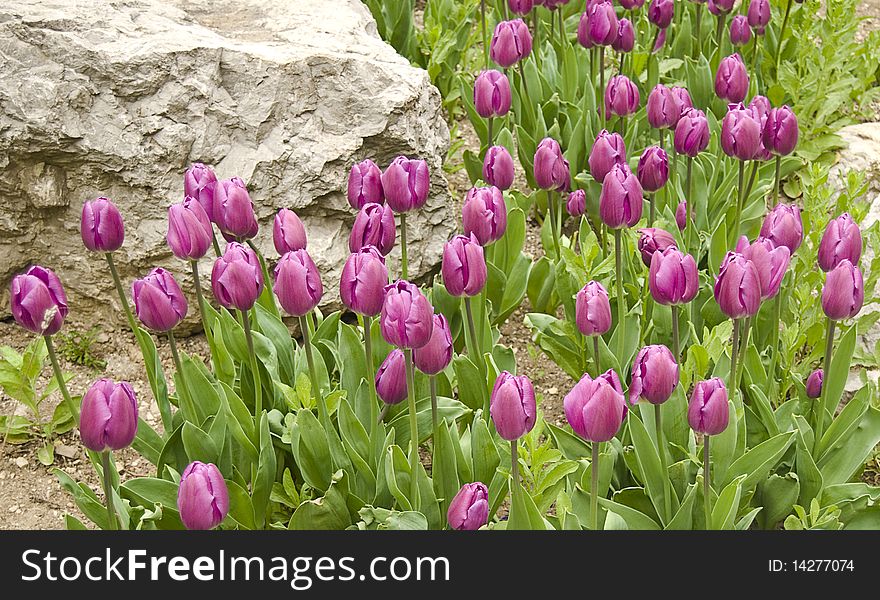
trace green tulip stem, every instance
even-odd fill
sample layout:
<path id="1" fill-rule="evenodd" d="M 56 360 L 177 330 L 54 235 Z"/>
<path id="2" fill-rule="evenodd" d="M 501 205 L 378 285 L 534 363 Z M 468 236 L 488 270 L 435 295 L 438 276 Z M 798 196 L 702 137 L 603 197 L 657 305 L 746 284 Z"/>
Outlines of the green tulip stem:
<path id="1" fill-rule="evenodd" d="M 547 214 L 550 224 L 553 242 L 557 260 L 561 259 L 561 252 L 559 234 L 556 221 L 558 216 L 554 192 L 550 190 L 546 191 L 547 201 Z"/>
<path id="2" fill-rule="evenodd" d="M 664 475 L 665 487 L 664 499 L 665 511 L 667 519 L 671 519 L 672 515 L 671 502 L 671 491 L 669 487 L 668 468 L 668 463 L 666 447 L 664 440 L 662 421 L 662 404 L 654 404 L 654 411 L 655 430 L 658 453 L 660 458 L 661 468 Z"/>
<path id="3" fill-rule="evenodd" d="M 733 235 L 731 236 L 735 245 L 735 243 L 739 236 L 741 215 L 742 215 L 743 206 L 745 167 L 745 161 L 738 161 L 738 181 L 737 196 L 734 222 L 731 229 Z"/>
<path id="4" fill-rule="evenodd" d="M 693 157 L 688 156 L 687 160 L 686 179 L 686 212 L 685 235 L 685 242 L 686 252 L 692 252 L 691 242 L 692 215 L 694 200 L 692 197 L 692 177 Z"/>
<path id="5" fill-rule="evenodd" d="M 117 292 L 119 297 L 127 319 L 132 332 L 137 337 L 138 327 L 131 311 L 130 306 L 113 259 L 112 253 L 108 252 L 104 254 Z"/>
<path id="6" fill-rule="evenodd" d="M 195 260 L 190 261 L 193 280 L 201 317 L 204 332 L 207 339 L 211 342 L 212 332 L 206 320 L 206 313 L 204 296 L 200 281 L 200 275 L 197 261 Z"/>
<path id="7" fill-rule="evenodd" d="M 486 153 L 493 145 L 493 128 L 494 120 L 491 116 L 487 120 L 487 144 L 486 149 L 487 147 Z"/>
<path id="8" fill-rule="evenodd" d="M 740 319 L 734 319 L 733 328 L 732 346 L 731 350 L 730 367 L 727 384 L 729 394 L 731 399 L 734 399 L 736 395 L 734 386 L 735 374 L 737 367 L 738 348 L 740 333 Z"/>
<path id="9" fill-rule="evenodd" d="M 258 362 L 253 343 L 253 338 L 250 321 L 249 311 L 241 311 L 243 324 L 247 346 L 250 359 L 250 365 L 254 382 L 255 406 L 255 429 L 257 440 L 257 446 L 258 452 L 260 447 L 260 424 L 263 410 L 262 403 L 262 394 L 261 377 Z"/>
<path id="10" fill-rule="evenodd" d="M 406 213 L 401 213 L 400 216 L 401 244 L 401 278 L 406 281 L 408 277 L 408 267 L 407 244 L 407 234 Z"/>
<path id="11" fill-rule="evenodd" d="M 377 405 L 378 397 L 376 389 L 375 380 L 376 372 L 374 366 L 372 346 L 372 317 L 367 315 L 363 315 L 364 345 L 366 363 L 371 398 L 370 407 L 370 423 L 377 423 Z"/>
<path id="12" fill-rule="evenodd" d="M 514 496 L 519 493 L 521 493 L 521 487 L 519 474 L 518 453 L 518 439 L 511 440 L 511 480 L 510 484 L 511 494 L 511 501 L 513 501 Z"/>
<path id="13" fill-rule="evenodd" d="M 222 254 L 215 232 L 212 225 L 212 244 L 216 257 L 220 257 Z"/>
<path id="14" fill-rule="evenodd" d="M 524 74 L 523 59 L 517 63 L 517 65 L 522 83 L 523 93 L 523 98 L 519 99 L 522 105 L 521 110 L 525 112 L 525 105 L 530 105 L 530 96 L 527 82 L 526 78 Z M 529 106 L 529 112 L 531 112 L 531 106 Z"/>
<path id="15" fill-rule="evenodd" d="M 382 423 L 385 418 L 390 410 L 391 406 L 390 404 L 384 404 L 383 408 L 380 413 L 377 419 L 376 420 L 377 423 Z"/>
<path id="16" fill-rule="evenodd" d="M 564 20 L 561 8 L 558 12 L 559 16 L 559 22 L 560 30 L 559 28 L 560 38 L 560 47 L 561 51 L 564 51 L 566 36 L 565 37 Z"/>
<path id="17" fill-rule="evenodd" d="M 304 315 L 299 317 L 300 325 L 303 337 L 303 345 L 305 350 L 313 394 L 315 396 L 319 419 L 322 425 L 329 430 L 329 413 L 318 381 L 317 372 L 315 366 L 311 342 L 309 324 L 310 315 Z"/>
<path id="18" fill-rule="evenodd" d="M 725 25 L 725 15 L 722 13 L 717 16 L 716 35 L 716 49 L 715 60 L 713 60 L 713 72 L 716 68 L 720 61 L 722 49 L 724 25 Z"/>
<path id="19" fill-rule="evenodd" d="M 599 469 L 599 455 L 600 443 L 592 440 L 591 445 L 591 509 L 590 513 L 591 521 L 591 528 L 594 532 L 598 530 L 598 491 Z"/>
<path id="20" fill-rule="evenodd" d="M 788 0 L 778 40 L 776 56 L 775 64 L 776 62 L 777 80 L 781 56 L 782 48 L 792 6 L 792 0 Z"/>
<path id="21" fill-rule="evenodd" d="M 44 335 L 44 340 L 56 380 L 64 402 L 67 406 L 70 413 L 74 419 L 77 427 L 79 427 L 79 411 L 76 405 L 72 399 L 66 385 L 57 357 L 51 335 Z"/>
<path id="22" fill-rule="evenodd" d="M 751 72 L 755 74 L 756 82 L 760 74 L 757 69 L 758 55 L 758 46 L 760 35 L 754 35 L 753 47 L 752 58 L 752 65 Z M 760 89 L 760 82 L 758 82 L 758 89 Z"/>
<path id="23" fill-rule="evenodd" d="M 707 530 L 711 529 L 711 516 L 712 512 L 711 507 L 711 480 L 710 439 L 710 435 L 704 435 L 703 460 L 703 483 L 705 518 L 705 527 Z"/>
<path id="24" fill-rule="evenodd" d="M 648 222 L 648 227 L 652 227 L 655 219 L 656 209 L 655 205 L 656 205 L 655 195 L 657 194 L 653 193 L 648 194 L 649 209 Z"/>
<path id="25" fill-rule="evenodd" d="M 620 60 L 618 69 L 618 73 L 619 75 L 623 75 L 624 67 L 624 61 L 626 54 L 627 53 L 621 52 L 620 53 Z"/>
<path id="26" fill-rule="evenodd" d="M 413 506 L 413 510 L 418 510 L 420 505 L 420 499 L 418 483 L 418 470 L 420 466 L 419 447 L 419 438 L 414 383 L 414 374 L 412 354 L 412 349 L 408 348 L 404 348 L 408 404 L 409 409 L 410 435 L 411 496 L 410 500 Z"/>
<path id="27" fill-rule="evenodd" d="M 735 394 L 739 388 L 742 370 L 742 364 L 744 363 L 748 346 L 751 327 L 751 318 L 747 317 L 744 321 L 742 331 L 742 335 L 740 355 L 734 374 L 734 385 L 731 394 Z"/>
<path id="28" fill-rule="evenodd" d="M 823 382 L 821 388 L 820 400 L 816 412 L 816 433 L 814 443 L 814 456 L 819 447 L 820 441 L 824 433 L 825 428 L 825 424 L 829 376 L 833 351 L 833 346 L 836 324 L 835 320 L 828 318 L 827 320 L 826 343 L 823 368 Z M 833 417 L 835 406 L 831 412 Z"/>
<path id="29" fill-rule="evenodd" d="M 593 355 L 596 372 L 595 376 L 598 377 L 601 373 L 600 363 L 599 344 L 599 335 L 593 335 Z"/>
<path id="30" fill-rule="evenodd" d="M 438 432 L 439 421 L 438 419 L 437 396 L 436 376 L 432 374 L 429 377 L 429 382 L 431 402 L 433 439 L 435 444 Z"/>
<path id="31" fill-rule="evenodd" d="M 621 229 L 614 229 L 615 245 L 615 264 L 617 288 L 617 296 L 618 340 L 618 357 L 620 365 L 624 364 L 626 360 L 624 354 L 626 346 L 626 319 L 625 296 L 623 281 L 622 256 L 622 234 Z"/>
<path id="32" fill-rule="evenodd" d="M 599 93 L 597 94 L 596 101 L 599 106 L 600 112 L 600 122 L 603 129 L 606 127 L 607 121 L 607 116 L 605 112 L 604 94 L 605 90 L 605 81 L 604 46 L 600 45 L 599 48 L 599 54 L 598 65 L 600 84 L 599 89 Z"/>
<path id="33" fill-rule="evenodd" d="M 778 382 L 776 376 L 776 368 L 778 363 L 779 349 L 779 334 L 781 323 L 782 295 L 782 288 L 779 289 L 773 303 L 772 335 L 770 347 L 771 351 L 771 362 L 767 373 L 771 384 L 771 388 L 770 399 L 772 404 L 776 407 L 776 395 Z"/>
<path id="34" fill-rule="evenodd" d="M 695 46 L 692 53 L 695 60 L 699 58 L 702 47 L 701 25 L 702 21 L 702 4 L 697 4 L 696 7 L 695 30 L 695 35 L 694 40 Z"/>
<path id="35" fill-rule="evenodd" d="M 120 528 L 115 513 L 113 498 L 113 491 L 110 462 L 111 460 L 111 454 L 109 450 L 101 453 L 103 490 L 105 495 L 105 499 L 108 519 L 108 529 L 113 530 L 117 530 Z"/>
<path id="36" fill-rule="evenodd" d="M 187 388 L 184 374 L 175 338 L 172 329 L 167 332 L 173 362 L 180 380 L 180 389 L 176 390 L 179 404 L 181 408 L 192 400 Z M 170 411 L 170 407 L 167 407 L 167 414 L 162 415 L 163 424 L 166 432 L 173 432 L 172 418 Z M 195 413 L 191 410 L 187 409 L 187 413 L 192 417 Z M 160 413 L 162 411 L 160 405 Z"/>
<path id="37" fill-rule="evenodd" d="M 482 34 L 482 38 L 484 49 L 484 68 L 489 69 L 489 41 L 487 35 L 486 3 L 486 0 L 481 0 L 481 14 Z"/>
<path id="38" fill-rule="evenodd" d="M 780 177 L 781 157 L 777 155 L 775 159 L 775 174 L 774 197 L 774 202 L 773 206 L 775 207 L 779 202 Z"/>
<path id="39" fill-rule="evenodd" d="M 681 358 L 679 332 L 679 306 L 674 304 L 671 307 L 673 341 L 673 351 L 676 362 L 679 362 Z"/>

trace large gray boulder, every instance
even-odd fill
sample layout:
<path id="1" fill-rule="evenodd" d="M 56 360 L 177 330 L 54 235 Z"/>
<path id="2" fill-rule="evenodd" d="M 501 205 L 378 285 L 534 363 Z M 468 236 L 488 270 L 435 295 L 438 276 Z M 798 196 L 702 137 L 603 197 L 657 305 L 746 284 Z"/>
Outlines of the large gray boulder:
<path id="1" fill-rule="evenodd" d="M 370 157 L 383 167 L 399 154 L 426 158 L 432 175 L 431 196 L 425 208 L 410 218 L 411 274 L 421 276 L 435 267 L 456 222 L 441 164 L 450 140 L 437 93 L 425 71 L 414 68 L 378 37 L 374 20 L 359 0 L 127 0 L 102 4 L 73 0 L 5 0 L 0 9 L 0 318 L 8 318 L 8 283 L 13 274 L 36 262 L 57 270 L 67 289 L 75 323 L 124 324 L 103 257 L 85 251 L 78 234 L 82 202 L 103 195 L 117 201 L 126 222 L 126 242 L 115 257 L 126 285 L 156 265 L 172 270 L 189 293 L 193 288 L 187 265 L 171 256 L 165 243 L 167 207 L 182 198 L 182 174 L 192 161 L 213 165 L 219 177 L 241 176 L 248 185 L 262 226 L 256 242 L 265 255 L 272 258 L 271 222 L 280 207 L 295 209 L 306 224 L 310 251 L 323 275 L 327 305 L 338 302 L 338 276 L 348 252 L 347 241 L 354 214 L 344 197 L 348 170 L 354 162 Z M 201 266 L 205 287 L 211 263 L 209 256 Z M 390 258 L 390 269 L 397 271 L 399 248 Z"/>

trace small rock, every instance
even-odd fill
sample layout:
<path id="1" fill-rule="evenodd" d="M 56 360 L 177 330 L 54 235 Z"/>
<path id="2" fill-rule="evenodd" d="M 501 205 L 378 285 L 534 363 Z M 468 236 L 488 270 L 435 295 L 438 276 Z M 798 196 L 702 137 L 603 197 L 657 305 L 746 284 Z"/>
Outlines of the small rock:
<path id="1" fill-rule="evenodd" d="M 78 450 L 76 447 L 67 445 L 62 443 L 55 443 L 55 450 L 57 454 L 64 457 L 64 458 L 71 459 L 75 458 L 78 454 Z"/>
<path id="2" fill-rule="evenodd" d="M 549 388 L 547 391 L 548 395 L 552 396 L 556 396 L 558 393 L 558 388 L 554 386 L 554 387 Z"/>
<path id="3" fill-rule="evenodd" d="M 14 461 L 15 465 L 19 468 L 23 468 L 27 467 L 29 463 L 26 457 L 17 457 Z"/>
<path id="4" fill-rule="evenodd" d="M 19 508 L 18 505 L 13 505 L 9 507 L 8 511 L 11 513 L 15 513 L 18 509 Z"/>

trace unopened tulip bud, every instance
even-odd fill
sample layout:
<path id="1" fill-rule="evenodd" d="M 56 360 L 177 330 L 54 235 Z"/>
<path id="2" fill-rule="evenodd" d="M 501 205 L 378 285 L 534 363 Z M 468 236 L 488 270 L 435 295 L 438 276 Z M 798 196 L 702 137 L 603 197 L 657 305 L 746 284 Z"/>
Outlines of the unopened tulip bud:
<path id="1" fill-rule="evenodd" d="M 680 98 L 669 88 L 661 84 L 657 84 L 652 90 L 648 97 L 646 109 L 649 124 L 655 129 L 673 128 L 679 121 L 683 108 Z"/>
<path id="2" fill-rule="evenodd" d="M 614 371 L 610 370 L 595 379 L 591 378 L 589 374 L 585 374 L 568 394 L 564 397 L 564 411 L 568 422 L 576 434 L 585 440 L 598 443 L 609 441 L 618 433 L 627 409 L 619 379 Z"/>
<path id="3" fill-rule="evenodd" d="M 674 4 L 673 0 L 652 0 L 647 13 L 649 21 L 661 29 L 666 29 L 670 24 L 674 16 Z"/>
<path id="4" fill-rule="evenodd" d="M 746 237 L 742 236 L 737 244 L 736 251 L 755 264 L 760 279 L 762 300 L 775 297 L 778 293 L 783 279 L 790 263 L 790 252 L 786 246 L 776 246 L 771 240 L 764 238 L 758 238 L 751 245 Z"/>
<path id="5" fill-rule="evenodd" d="M 637 86 L 627 77 L 623 75 L 617 75 L 610 79 L 605 90 L 605 94 L 604 98 L 606 115 L 612 114 L 620 117 L 624 117 L 633 114 L 638 111 L 640 103 L 640 95 Z"/>
<path id="6" fill-rule="evenodd" d="M 211 222 L 215 222 L 214 209 L 214 192 L 217 181 L 217 178 L 212 169 L 202 163 L 193 163 L 186 172 L 184 178 L 184 196 L 194 197 L 202 206 Z"/>
<path id="7" fill-rule="evenodd" d="M 591 49 L 594 45 L 594 44 L 590 36 L 590 16 L 589 9 L 581 14 L 578 25 L 577 32 L 577 39 L 579 44 L 586 49 Z"/>
<path id="8" fill-rule="evenodd" d="M 681 113 L 679 119 L 685 110 L 694 107 L 692 100 L 688 91 L 685 87 L 674 87 L 671 88 L 672 93 L 678 100 L 681 106 Z"/>
<path id="9" fill-rule="evenodd" d="M 652 146 L 647 148 L 641 156 L 637 168 L 637 173 L 638 179 L 643 189 L 652 192 L 656 192 L 665 186 L 669 177 L 669 163 L 667 153 L 661 148 L 657 146 Z"/>
<path id="10" fill-rule="evenodd" d="M 482 247 L 472 233 L 470 237 L 460 235 L 456 236 L 444 245 L 441 271 L 444 285 L 449 293 L 454 296 L 474 296 L 480 293 L 485 285 L 487 277 L 487 270 Z"/>
<path id="11" fill-rule="evenodd" d="M 685 231 L 687 224 L 687 200 L 682 200 L 678 205 L 676 209 L 675 216 L 676 224 L 680 232 L 681 231 Z"/>
<path id="12" fill-rule="evenodd" d="M 635 40 L 635 33 L 633 24 L 628 18 L 619 19 L 618 28 L 618 33 L 616 38 L 612 44 L 612 48 L 618 52 L 627 53 L 633 51 Z"/>
<path id="13" fill-rule="evenodd" d="M 359 211 L 366 203 L 382 203 L 384 199 L 384 193 L 381 180 L 381 169 L 371 160 L 367 159 L 353 165 L 349 175 L 347 189 L 347 198 L 352 208 Z"/>
<path id="14" fill-rule="evenodd" d="M 303 224 L 299 217 L 293 211 L 283 208 L 278 211 L 275 217 L 273 225 L 273 240 L 274 246 L 279 255 L 296 250 L 306 249 L 307 245 L 307 238 L 305 229 Z"/>
<path id="15" fill-rule="evenodd" d="M 748 23 L 755 31 L 756 35 L 764 35 L 766 27 L 769 23 L 771 18 L 770 0 L 751 0 L 748 9 Z"/>
<path id="16" fill-rule="evenodd" d="M 730 42 L 735 47 L 740 47 L 744 46 L 750 42 L 752 38 L 752 32 L 746 17 L 742 15 L 736 15 L 731 21 L 729 32 Z"/>
<path id="17" fill-rule="evenodd" d="M 496 70 L 487 70 L 480 73 L 475 81 L 473 99 L 476 112 L 483 118 L 501 117 L 507 114 L 511 106 L 512 97 L 509 80 L 504 74 Z"/>
<path id="18" fill-rule="evenodd" d="M 809 376 L 806 382 L 806 394 L 808 398 L 816 399 L 821 396 L 824 375 L 824 371 L 821 369 L 815 369 Z"/>
<path id="19" fill-rule="evenodd" d="M 567 190 L 570 185 L 570 169 L 568 161 L 564 158 L 559 142 L 551 138 L 544 138 L 537 147 L 533 162 L 534 176 L 537 184 L 541 189 L 563 191 Z"/>
<path id="20" fill-rule="evenodd" d="M 708 0 L 708 8 L 710 13 L 716 16 L 725 15 L 731 12 L 736 0 Z"/>
<path id="21" fill-rule="evenodd" d="M 743 101 L 748 93 L 749 83 L 749 76 L 746 67 L 739 54 L 735 53 L 722 59 L 716 72 L 715 85 L 715 91 L 717 96 L 722 99 L 732 103 L 739 103 Z"/>
<path id="22" fill-rule="evenodd" d="M 651 345 L 641 349 L 637 355 L 632 368 L 632 378 L 629 393 L 631 404 L 636 404 L 639 398 L 643 398 L 652 404 L 656 405 L 665 403 L 671 396 L 679 381 L 679 366 L 671 351 L 664 345 Z"/>
<path id="23" fill-rule="evenodd" d="M 637 178 L 625 163 L 614 166 L 603 181 L 600 197 L 600 218 L 609 228 L 614 229 L 634 226 L 641 218 L 643 206 L 643 193 L 642 188 Z"/>
<path id="24" fill-rule="evenodd" d="M 695 298 L 699 290 L 699 282 L 696 262 L 690 254 L 684 254 L 673 246 L 653 253 L 649 269 L 649 289 L 652 296 L 658 304 L 667 305 L 675 305 L 686 304 Z"/>
<path id="25" fill-rule="evenodd" d="M 238 238 L 247 239 L 253 238 L 257 233 L 259 228 L 254 211 L 254 206 L 243 180 L 237 177 L 222 180 L 217 183 L 214 192 L 213 202 L 214 218 L 222 233 Z"/>
<path id="26" fill-rule="evenodd" d="M 138 410 L 135 392 L 129 383 L 125 382 L 116 383 L 109 379 L 103 378 L 94 382 L 82 398 L 80 421 L 80 433 L 83 446 L 95 452 L 104 452 L 110 450 L 120 450 L 130 445 L 135 437 L 138 425 Z"/>
<path id="27" fill-rule="evenodd" d="M 594 281 L 590 281 L 576 294 L 576 324 L 580 332 L 586 336 L 604 335 L 610 329 L 612 320 L 610 303 L 607 291 L 601 283 Z"/>
<path id="28" fill-rule="evenodd" d="M 230 310 L 235 309 L 243 311 L 250 310 L 262 292 L 264 285 L 263 272 L 256 253 L 250 247 L 231 241 L 226 247 L 223 255 L 217 258 L 213 266 L 211 278 L 214 296 L 220 304 Z"/>
<path id="29" fill-rule="evenodd" d="M 652 50 L 652 54 L 656 54 L 659 50 L 663 48 L 666 42 L 668 28 L 666 29 L 661 29 L 657 37 Z"/>
<path id="30" fill-rule="evenodd" d="M 88 250 L 102 252 L 113 252 L 122 246 L 124 239 L 124 226 L 121 214 L 113 202 L 107 198 L 101 197 L 95 200 L 85 202 L 82 209 L 81 220 L 81 235 L 84 245 Z"/>
<path id="31" fill-rule="evenodd" d="M 31 266 L 26 273 L 17 275 L 12 280 L 10 290 L 10 310 L 16 322 L 27 330 L 40 335 L 53 335 L 59 331 L 68 312 L 67 298 L 60 280 L 54 272 L 41 266 Z"/>
<path id="32" fill-rule="evenodd" d="M 388 280 L 388 271 L 382 254 L 373 246 L 367 246 L 350 255 L 343 267 L 340 279 L 340 297 L 343 303 L 349 310 L 365 316 L 375 316 L 380 313 L 384 299 L 384 290 Z"/>
<path id="33" fill-rule="evenodd" d="M 283 254 L 276 266 L 274 272 L 275 282 L 274 291 L 282 307 L 289 315 L 299 317 L 310 313 L 319 303 L 323 295 L 323 285 L 318 270 L 312 259 L 306 250 L 297 250 Z M 378 260 L 378 252 L 371 257 Z"/>
<path id="34" fill-rule="evenodd" d="M 617 133 L 611 133 L 603 129 L 597 136 L 591 150 L 588 162 L 591 175 L 597 182 L 602 183 L 605 177 L 615 165 L 626 163 L 626 150 L 624 141 L 621 135 Z"/>
<path id="35" fill-rule="evenodd" d="M 618 19 L 611 1 L 605 1 L 594 5 L 590 10 L 589 21 L 589 36 L 594 45 L 609 46 L 613 43 L 617 36 L 618 28 Z"/>
<path id="36" fill-rule="evenodd" d="M 383 204 L 370 203 L 363 206 L 355 219 L 349 239 L 349 249 L 353 254 L 366 246 L 375 246 L 382 254 L 387 256 L 394 246 L 396 238 L 396 227 L 394 214 L 390 206 Z"/>
<path id="37" fill-rule="evenodd" d="M 501 190 L 507 190 L 512 186 L 515 174 L 514 162 L 508 150 L 502 146 L 492 146 L 487 152 L 484 160 L 482 172 L 484 180 L 491 185 L 496 187 Z"/>
<path id="38" fill-rule="evenodd" d="M 754 263 L 738 253 L 728 252 L 722 264 L 714 286 L 714 296 L 722 312 L 733 320 L 753 316 L 758 312 L 761 301 L 761 286 L 759 273 Z"/>
<path id="39" fill-rule="evenodd" d="M 427 344 L 413 351 L 413 363 L 422 372 L 429 375 L 435 375 L 441 372 L 450 364 L 453 354 L 453 347 L 450 328 L 447 319 L 441 314 L 433 314 L 433 326 L 431 338 Z"/>
<path id="40" fill-rule="evenodd" d="M 476 530 L 487 524 L 489 511 L 488 496 L 488 488 L 480 481 L 463 485 L 461 489 L 452 500 L 447 511 L 447 521 L 451 529 L 458 530 Z"/>
<path id="41" fill-rule="evenodd" d="M 843 260 L 848 260 L 854 264 L 858 264 L 862 253 L 862 236 L 858 225 L 847 212 L 828 223 L 820 243 L 818 251 L 818 264 L 823 271 L 828 272 L 835 268 Z"/>
<path id="42" fill-rule="evenodd" d="M 534 4 L 534 0 L 508 0 L 510 11 L 521 16 L 527 16 L 532 11 Z"/>
<path id="43" fill-rule="evenodd" d="M 687 107 L 682 114 L 680 119 L 675 128 L 674 140 L 674 147 L 676 152 L 693 158 L 708 147 L 710 135 L 708 121 L 704 113 L 697 109 Z"/>
<path id="44" fill-rule="evenodd" d="M 803 240 L 803 227 L 800 213 L 800 209 L 797 205 L 780 203 L 767 214 L 762 225 L 760 232 L 761 237 L 768 239 L 778 246 L 786 246 L 792 255 L 798 249 Z"/>
<path id="45" fill-rule="evenodd" d="M 772 153 L 779 156 L 787 155 L 793 152 L 797 145 L 799 137 L 799 127 L 796 115 L 787 105 L 769 111 L 763 132 L 763 144 Z"/>
<path id="46" fill-rule="evenodd" d="M 634 10 L 640 8 L 645 4 L 645 0 L 620 0 L 620 5 L 626 10 Z"/>
<path id="47" fill-rule="evenodd" d="M 650 267 L 653 255 L 657 251 L 661 252 L 669 248 L 678 248 L 675 239 L 669 232 L 662 229 L 656 228 L 644 228 L 639 230 L 638 248 L 645 266 Z"/>
<path id="48" fill-rule="evenodd" d="M 722 380 L 718 378 L 714 378 L 698 382 L 695 386 L 688 407 L 688 421 L 691 428 L 696 432 L 706 435 L 717 435 L 723 432 L 727 428 L 729 420 L 729 414 L 728 393 Z"/>
<path id="49" fill-rule="evenodd" d="M 400 280 L 386 287 L 380 322 L 380 330 L 385 341 L 400 348 L 420 348 L 429 342 L 433 329 L 433 308 L 417 286 L 407 281 Z"/>
<path id="50" fill-rule="evenodd" d="M 523 375 L 515 376 L 506 371 L 502 371 L 497 378 L 490 399 L 490 415 L 498 433 L 503 439 L 510 441 L 517 440 L 531 430 L 535 424 L 537 409 L 535 393 L 532 383 L 529 378 Z"/>
<path id="51" fill-rule="evenodd" d="M 760 150 L 762 135 L 760 122 L 750 110 L 739 105 L 730 109 L 722 120 L 721 137 L 721 146 L 725 154 L 743 161 L 752 160 Z"/>
<path id="52" fill-rule="evenodd" d="M 132 287 L 132 295 L 135 305 L 135 312 L 140 321 L 149 329 L 160 332 L 168 332 L 183 320 L 187 313 L 188 303 L 181 289 L 171 273 L 161 268 L 155 268 L 146 277 L 134 281 Z"/>
<path id="53" fill-rule="evenodd" d="M 426 203 L 429 193 L 430 181 L 427 163 L 423 160 L 412 160 L 402 156 L 397 156 L 381 176 L 382 184 L 387 203 L 396 213 L 404 213 L 420 208 Z"/>
<path id="54" fill-rule="evenodd" d="M 493 61 L 502 67 L 506 68 L 514 66 L 520 61 L 529 56 L 532 50 L 532 37 L 528 27 L 522 19 L 514 19 L 512 20 L 499 22 L 494 31 L 490 45 L 490 55 Z"/>
<path id="55" fill-rule="evenodd" d="M 502 193 L 496 186 L 472 188 L 468 191 L 462 211 L 462 225 L 466 236 L 473 235 L 481 245 L 488 245 L 500 239 L 506 230 L 507 222 L 507 210 Z"/>
<path id="56" fill-rule="evenodd" d="M 862 308 L 864 300 L 864 288 L 863 277 L 860 269 L 847 259 L 843 259 L 834 269 L 827 273 L 826 280 L 822 293 L 822 306 L 827 318 L 834 320 L 840 320 L 855 317 Z"/>
<path id="57" fill-rule="evenodd" d="M 227 486 L 220 471 L 214 464 L 195 461 L 186 468 L 181 476 L 178 493 L 177 506 L 181 520 L 186 528 L 190 530 L 210 530 L 220 525 L 225 518 L 229 511 L 229 496 Z"/>
<path id="58" fill-rule="evenodd" d="M 166 237 L 167 244 L 175 256 L 183 260 L 197 260 L 203 257 L 211 247 L 213 236 L 212 225 L 202 205 L 192 197 L 186 197 L 182 203 L 170 206 L 168 210 L 168 229 Z"/>
<path id="59" fill-rule="evenodd" d="M 390 405 L 397 404 L 407 398 L 408 388 L 406 374 L 405 357 L 402 350 L 396 348 L 391 351 L 379 367 L 375 377 L 375 383 L 377 394 L 384 403 Z"/>
<path id="60" fill-rule="evenodd" d="M 578 217 L 584 215 L 586 211 L 586 195 L 584 190 L 578 189 L 570 193 L 566 205 L 567 212 L 572 216 Z"/>

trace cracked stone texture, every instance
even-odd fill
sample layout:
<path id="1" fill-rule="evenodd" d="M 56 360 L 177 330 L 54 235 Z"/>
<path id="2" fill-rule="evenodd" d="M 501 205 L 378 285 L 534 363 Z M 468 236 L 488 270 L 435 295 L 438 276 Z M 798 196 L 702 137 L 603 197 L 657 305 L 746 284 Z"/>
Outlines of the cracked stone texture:
<path id="1" fill-rule="evenodd" d="M 344 197 L 348 170 L 354 162 L 370 157 L 383 167 L 399 154 L 426 158 L 432 175 L 431 193 L 427 205 L 409 219 L 411 274 L 421 277 L 435 268 L 457 221 L 441 165 L 450 141 L 437 92 L 425 72 L 412 66 L 379 38 L 369 10 L 358 0 L 299 0 L 287 3 L 262 0 L 125 0 L 101 5 L 73 0 L 6 0 L 0 10 L 0 319 L 9 317 L 8 283 L 13 275 L 38 262 L 59 272 L 71 302 L 70 321 L 81 324 L 125 325 L 103 258 L 84 249 L 78 233 L 82 202 L 104 194 L 118 203 L 126 223 L 126 241 L 115 257 L 126 286 L 156 265 L 171 269 L 192 299 L 192 283 L 187 265 L 172 256 L 165 243 L 167 207 L 183 198 L 183 172 L 192 161 L 212 165 L 220 178 L 241 176 L 248 185 L 262 227 L 255 243 L 270 260 L 276 255 L 271 240 L 272 217 L 281 206 L 296 210 L 307 227 L 310 251 L 321 272 L 325 287 L 325 307 L 338 305 L 338 277 L 347 254 L 348 234 L 355 215 Z M 210 256 L 200 266 L 207 289 Z M 397 271 L 399 247 L 390 256 L 392 272 Z"/>

